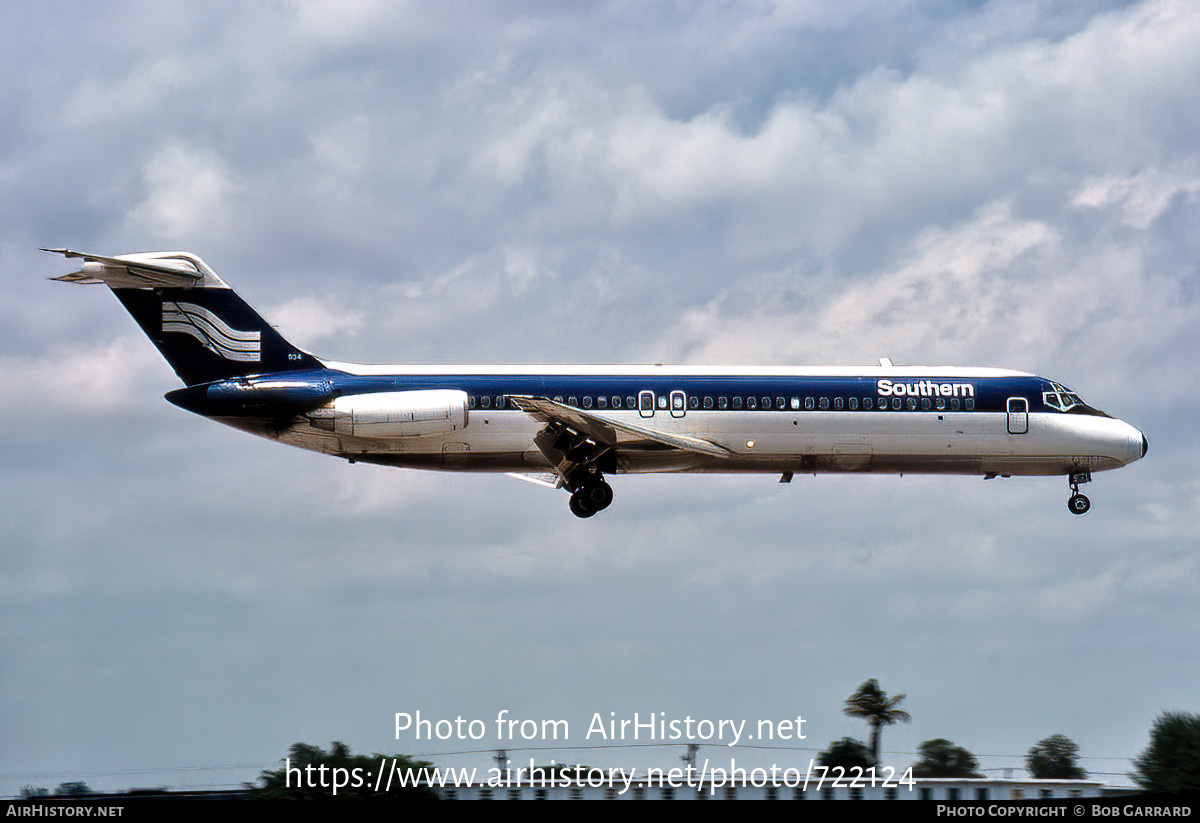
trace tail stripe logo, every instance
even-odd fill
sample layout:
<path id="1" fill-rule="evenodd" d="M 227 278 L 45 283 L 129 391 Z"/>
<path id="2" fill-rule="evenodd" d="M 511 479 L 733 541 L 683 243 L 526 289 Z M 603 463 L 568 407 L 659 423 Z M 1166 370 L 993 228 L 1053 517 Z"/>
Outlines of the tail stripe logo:
<path id="1" fill-rule="evenodd" d="M 233 329 L 212 312 L 198 305 L 185 302 L 164 302 L 162 308 L 162 331 L 183 333 L 195 338 L 211 351 L 228 360 L 248 362 L 261 361 L 261 350 L 260 331 L 244 331 Z"/>

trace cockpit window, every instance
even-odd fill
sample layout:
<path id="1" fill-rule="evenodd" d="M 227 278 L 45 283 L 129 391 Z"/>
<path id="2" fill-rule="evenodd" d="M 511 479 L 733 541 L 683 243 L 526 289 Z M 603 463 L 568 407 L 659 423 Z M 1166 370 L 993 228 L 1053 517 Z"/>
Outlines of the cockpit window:
<path id="1" fill-rule="evenodd" d="M 1079 396 L 1060 384 L 1051 383 L 1052 390 L 1043 392 L 1043 399 L 1046 406 L 1061 412 L 1066 412 L 1084 404 Z"/>
<path id="2" fill-rule="evenodd" d="M 1079 396 L 1068 388 L 1058 383 L 1050 383 L 1051 389 L 1043 392 L 1043 400 L 1046 407 L 1057 411 L 1075 414 L 1085 414 L 1106 417 L 1110 415 L 1085 403 Z"/>

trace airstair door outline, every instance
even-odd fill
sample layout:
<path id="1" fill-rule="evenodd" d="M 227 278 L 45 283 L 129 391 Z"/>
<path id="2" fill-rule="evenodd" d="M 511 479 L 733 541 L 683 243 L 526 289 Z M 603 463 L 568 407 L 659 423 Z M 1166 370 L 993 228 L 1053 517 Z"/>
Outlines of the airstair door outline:
<path id="1" fill-rule="evenodd" d="M 1028 430 L 1028 399 L 1021 397 L 1010 397 L 1007 401 L 1007 430 L 1009 434 L 1026 434 Z"/>
<path id="2" fill-rule="evenodd" d="M 678 390 L 670 392 L 670 412 L 672 417 L 681 418 L 685 416 L 686 412 L 686 397 L 685 392 Z"/>
<path id="3" fill-rule="evenodd" d="M 655 392 L 648 390 L 639 391 L 638 404 L 639 415 L 644 418 L 650 418 L 654 416 L 655 412 Z"/>

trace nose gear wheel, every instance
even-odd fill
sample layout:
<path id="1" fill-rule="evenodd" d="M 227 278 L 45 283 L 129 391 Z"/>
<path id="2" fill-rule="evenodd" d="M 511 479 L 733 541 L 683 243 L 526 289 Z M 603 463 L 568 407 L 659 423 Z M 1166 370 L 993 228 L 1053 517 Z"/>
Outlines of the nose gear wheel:
<path id="1" fill-rule="evenodd" d="M 1082 515 L 1090 511 L 1091 503 L 1088 497 L 1079 492 L 1079 486 L 1092 480 L 1090 471 L 1081 471 L 1069 474 L 1069 481 L 1072 494 L 1069 499 L 1067 505 L 1070 512 L 1076 515 Z"/>

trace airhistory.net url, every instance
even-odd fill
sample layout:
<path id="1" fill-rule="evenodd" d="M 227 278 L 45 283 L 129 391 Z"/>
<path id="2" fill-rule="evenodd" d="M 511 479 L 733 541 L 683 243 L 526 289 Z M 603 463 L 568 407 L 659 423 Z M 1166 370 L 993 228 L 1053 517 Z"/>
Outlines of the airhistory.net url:
<path id="1" fill-rule="evenodd" d="M 467 788 L 504 789 L 524 787 L 540 788 L 613 788 L 621 795 L 636 787 L 708 790 L 710 796 L 726 786 L 745 786 L 808 789 L 810 785 L 819 790 L 824 787 L 906 787 L 913 790 L 911 768 L 898 776 L 892 768 L 860 768 L 824 767 L 810 760 L 806 770 L 778 766 L 746 768 L 731 760 L 728 768 L 713 765 L 706 759 L 700 767 L 690 765 L 670 769 L 652 768 L 641 771 L 619 767 L 602 768 L 582 766 L 538 765 L 532 759 L 528 767 L 492 767 L 482 771 L 476 768 L 413 767 L 397 759 L 381 757 L 379 769 L 334 767 L 326 765 L 291 766 L 290 759 L 285 760 L 285 777 L 287 788 L 328 788 L 335 796 L 339 791 L 369 789 L 383 793 L 405 788 Z"/>

